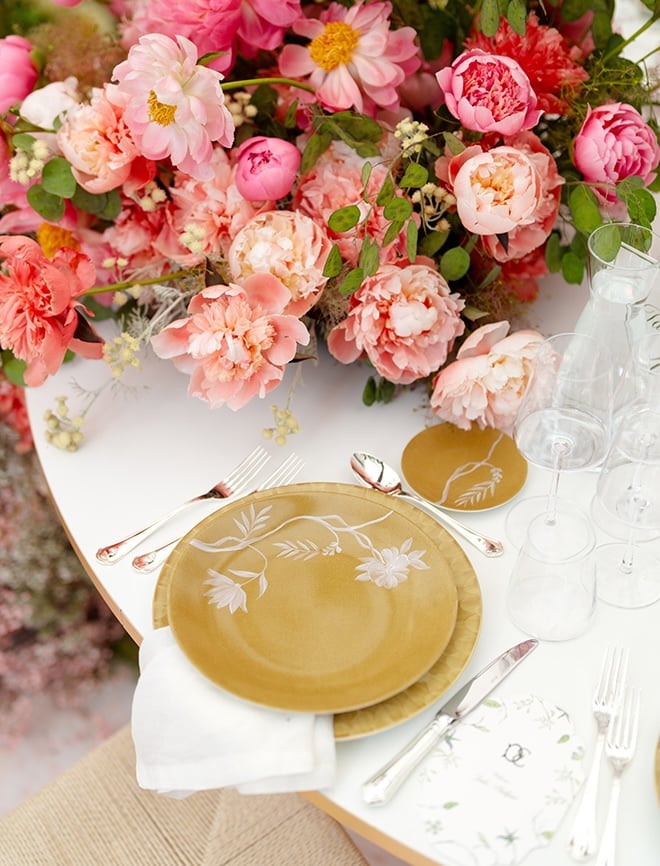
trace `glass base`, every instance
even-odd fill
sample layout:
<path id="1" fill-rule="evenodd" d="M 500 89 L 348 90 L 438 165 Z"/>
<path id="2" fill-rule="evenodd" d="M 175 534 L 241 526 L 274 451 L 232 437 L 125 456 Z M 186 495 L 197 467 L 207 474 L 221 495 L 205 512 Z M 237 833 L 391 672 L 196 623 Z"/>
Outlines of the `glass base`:
<path id="1" fill-rule="evenodd" d="M 505 519 L 505 534 L 514 549 L 519 550 L 525 541 L 530 525 L 540 516 L 547 513 L 549 498 L 547 494 L 522 499 L 509 509 Z M 584 520 L 585 516 L 584 510 L 571 501 L 558 496 L 555 505 L 558 517 L 565 516 L 579 518 L 580 523 Z"/>
<path id="2" fill-rule="evenodd" d="M 660 559 L 646 549 L 635 547 L 633 551 L 633 567 L 629 574 L 622 567 L 623 560 L 627 547 L 625 543 L 604 544 L 596 549 L 597 593 L 599 600 L 614 606 L 631 609 L 649 606 L 660 600 Z"/>

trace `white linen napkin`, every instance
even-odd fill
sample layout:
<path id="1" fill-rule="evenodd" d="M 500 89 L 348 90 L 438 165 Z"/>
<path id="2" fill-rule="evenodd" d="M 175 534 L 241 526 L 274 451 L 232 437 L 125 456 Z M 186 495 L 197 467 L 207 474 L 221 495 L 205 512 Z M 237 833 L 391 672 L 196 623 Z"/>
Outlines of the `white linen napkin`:
<path id="1" fill-rule="evenodd" d="M 489 699 L 461 722 L 434 750 L 416 775 L 412 792 L 421 829 L 442 863 L 448 866 L 512 866 L 521 862 L 534 849 L 548 845 L 577 793 L 584 776 L 582 765 L 584 747 L 574 733 L 571 721 L 562 709 L 534 695 L 502 700 Z"/>
<path id="2" fill-rule="evenodd" d="M 260 707 L 227 693 L 198 672 L 179 647 L 169 627 L 163 627 L 145 636 L 139 651 L 140 674 L 133 698 L 131 724 L 136 753 L 136 772 L 138 784 L 143 788 L 182 798 L 196 791 L 235 786 L 241 793 L 272 793 L 301 790 L 315 790 L 332 785 L 335 768 L 335 749 L 332 716 L 282 712 Z"/>

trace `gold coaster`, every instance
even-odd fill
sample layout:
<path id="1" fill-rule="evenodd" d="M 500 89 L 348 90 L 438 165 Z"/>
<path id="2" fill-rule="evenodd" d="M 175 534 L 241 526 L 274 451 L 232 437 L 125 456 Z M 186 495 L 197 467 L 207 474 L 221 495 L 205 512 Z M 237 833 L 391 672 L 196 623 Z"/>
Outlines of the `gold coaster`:
<path id="1" fill-rule="evenodd" d="M 401 461 L 403 474 L 408 485 L 420 495 L 446 508 L 459 511 L 479 511 L 496 507 L 510 500 L 523 487 L 527 474 L 527 463 L 510 436 L 493 428 L 464 430 L 448 423 L 442 423 L 428 428 L 415 436 L 405 447 Z"/>

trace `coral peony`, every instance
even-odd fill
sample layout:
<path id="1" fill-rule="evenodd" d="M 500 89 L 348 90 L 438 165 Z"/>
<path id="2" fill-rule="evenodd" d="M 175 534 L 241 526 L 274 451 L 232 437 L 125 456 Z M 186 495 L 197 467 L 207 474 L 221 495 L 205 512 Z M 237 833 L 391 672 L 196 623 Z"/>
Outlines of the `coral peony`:
<path id="1" fill-rule="evenodd" d="M 270 211 L 253 217 L 236 235 L 229 250 L 228 259 L 233 278 L 240 282 L 255 273 L 271 273 L 291 292 L 285 308 L 285 312 L 299 316 L 308 311 L 318 298 L 326 284 L 327 279 L 323 274 L 323 268 L 331 248 L 331 243 L 324 230 L 310 218 L 299 212 L 287 211 Z"/>
<path id="2" fill-rule="evenodd" d="M 206 67 L 197 65 L 198 55 L 195 45 L 188 39 L 178 36 L 176 41 L 156 33 L 144 36 L 130 49 L 127 60 L 116 66 L 112 77 L 118 82 L 118 93 L 128 96 L 124 114 L 124 120 L 143 155 L 149 159 L 160 160 L 169 157 L 174 165 L 203 181 L 213 177 L 209 162 L 215 141 L 226 147 L 233 143 L 234 127 L 231 115 L 224 103 L 224 97 L 220 84 L 221 74 Z"/>
<path id="3" fill-rule="evenodd" d="M 375 117 L 377 109 L 397 110 L 400 102 L 397 88 L 405 79 L 419 68 L 421 61 L 415 42 L 415 31 L 409 27 L 390 30 L 391 2 L 364 3 L 360 0 L 348 9 L 338 3 L 332 3 L 316 18 L 300 18 L 291 26 L 294 32 L 311 40 L 307 46 L 288 44 L 284 46 L 279 59 L 279 67 L 282 75 L 294 78 L 306 79 L 314 87 L 316 98 L 326 109 L 337 111 L 352 108 Z"/>
<path id="4" fill-rule="evenodd" d="M 257 274 L 246 279 L 243 284 L 215 285 L 203 290 L 190 301 L 187 318 L 174 321 L 151 339 L 154 350 L 159 357 L 172 359 L 177 368 L 191 375 L 188 392 L 214 406 L 226 405 L 233 410 L 239 410 L 256 395 L 262 397 L 278 385 L 283 376 L 286 365 L 295 356 L 297 343 L 305 345 L 309 342 L 309 334 L 303 323 L 294 316 L 284 314 L 283 310 L 290 297 L 288 290 L 271 274 Z"/>
<path id="5" fill-rule="evenodd" d="M 537 98 L 527 76 L 518 63 L 510 57 L 491 54 L 479 49 L 465 51 L 450 65 L 435 74 L 444 95 L 447 108 L 466 129 L 484 133 L 495 132 L 510 136 L 524 129 L 531 129 L 538 121 L 542 113 L 537 107 Z"/>
<path id="6" fill-rule="evenodd" d="M 507 337 L 509 322 L 498 322 L 478 329 L 466 339 L 457 354 L 457 360 L 447 365 L 435 377 L 431 399 L 431 407 L 436 416 L 463 429 L 470 429 L 475 422 L 482 429 L 488 426 L 507 431 L 511 428 L 528 382 L 538 344 L 545 338 L 534 330 L 521 330 Z"/>
<path id="7" fill-rule="evenodd" d="M 654 180 L 660 157 L 660 149 L 655 133 L 632 105 L 616 102 L 590 109 L 574 142 L 574 161 L 586 181 L 597 185 L 596 191 L 607 201 L 616 202 L 616 194 L 612 187 L 625 178 L 638 175 L 647 186 Z"/>
<path id="8" fill-rule="evenodd" d="M 289 194 L 296 179 L 301 160 L 301 154 L 296 146 L 283 139 L 263 136 L 256 136 L 245 141 L 235 153 L 237 167 L 235 182 L 240 193 L 249 201 L 279 200 Z"/>
<path id="9" fill-rule="evenodd" d="M 31 55 L 33 47 L 29 41 L 18 35 L 10 35 L 0 39 L 0 113 L 4 113 L 12 106 L 24 99 L 32 90 L 38 78 L 38 72 Z"/>
<path id="10" fill-rule="evenodd" d="M 89 358 L 100 358 L 102 354 L 102 340 L 92 333 L 85 333 L 87 340 L 82 340 L 83 322 L 79 312 L 84 309 L 78 298 L 95 283 L 95 269 L 88 257 L 68 247 L 61 248 L 51 261 L 44 255 L 39 245 L 30 238 L 18 236 L 0 236 L 0 256 L 5 257 L 4 272 L 0 272 L 0 346 L 10 349 L 16 357 L 27 362 L 24 378 L 29 386 L 41 385 L 48 376 L 58 372 L 68 348 Z"/>
<path id="11" fill-rule="evenodd" d="M 381 376 L 395 383 L 408 384 L 431 374 L 444 364 L 456 338 L 464 332 L 464 324 L 460 316 L 465 301 L 451 292 L 445 280 L 434 268 L 423 263 L 400 266 L 384 265 L 372 276 L 365 279 L 360 287 L 350 298 L 348 317 L 332 330 L 328 338 L 328 347 L 332 355 L 345 364 L 352 363 L 365 354 Z"/>

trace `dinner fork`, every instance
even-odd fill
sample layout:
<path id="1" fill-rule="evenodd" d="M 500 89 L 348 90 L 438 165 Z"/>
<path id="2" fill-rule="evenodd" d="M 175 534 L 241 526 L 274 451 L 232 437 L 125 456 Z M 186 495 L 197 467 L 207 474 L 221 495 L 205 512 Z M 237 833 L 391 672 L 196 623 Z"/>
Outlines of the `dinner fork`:
<path id="1" fill-rule="evenodd" d="M 269 460 L 270 456 L 263 447 L 258 446 L 245 458 L 222 480 L 206 491 L 182 503 L 150 524 L 121 540 L 100 548 L 96 552 L 96 559 L 101 562 L 107 564 L 116 562 L 133 549 L 145 538 L 164 525 L 176 515 L 194 503 L 209 499 L 225 499 L 241 493 L 246 490 L 249 483 Z"/>
<path id="2" fill-rule="evenodd" d="M 304 465 L 304 461 L 295 454 L 290 454 L 253 492 L 264 490 L 280 485 L 288 483 L 294 479 Z M 182 536 L 180 536 L 148 552 L 136 556 L 132 561 L 133 568 L 142 573 L 148 573 L 153 571 L 161 565 L 171 551 L 180 540 Z"/>
<path id="3" fill-rule="evenodd" d="M 605 749 L 608 758 L 614 771 L 606 820 L 604 826 L 603 835 L 595 866 L 615 866 L 617 821 L 619 797 L 623 772 L 633 758 L 635 752 L 640 711 L 640 692 L 630 688 L 627 692 L 620 709 L 610 722 Z"/>
<path id="4" fill-rule="evenodd" d="M 619 705 L 625 684 L 628 664 L 628 653 L 626 649 L 609 647 L 604 657 L 599 679 L 594 694 L 592 708 L 597 727 L 597 736 L 591 765 L 583 791 L 581 802 L 575 817 L 568 845 L 569 852 L 573 858 L 580 861 L 588 859 L 595 853 L 597 847 L 596 814 L 598 787 L 601 760 L 609 724 Z"/>

